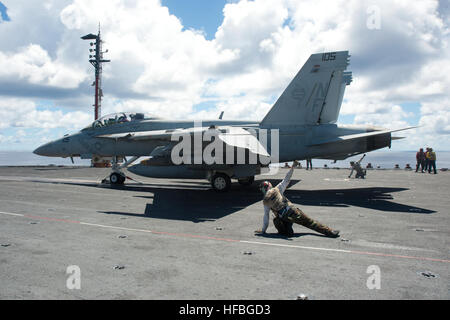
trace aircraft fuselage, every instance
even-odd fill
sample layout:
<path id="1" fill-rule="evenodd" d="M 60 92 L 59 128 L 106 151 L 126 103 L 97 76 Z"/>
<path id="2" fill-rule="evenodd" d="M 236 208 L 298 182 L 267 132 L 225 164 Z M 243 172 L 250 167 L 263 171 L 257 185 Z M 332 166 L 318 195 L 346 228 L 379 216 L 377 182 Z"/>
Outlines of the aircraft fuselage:
<path id="1" fill-rule="evenodd" d="M 279 162 L 317 158 L 334 159 L 332 155 L 339 155 L 335 159 L 345 158 L 352 155 L 384 147 L 390 146 L 390 134 L 380 141 L 372 141 L 368 138 L 364 141 L 350 142 L 346 145 L 341 143 L 334 151 L 333 146 L 322 147 L 310 145 L 315 141 L 331 139 L 335 137 L 374 131 L 376 129 L 369 127 L 357 127 L 339 126 L 335 124 L 305 125 L 286 127 L 262 127 L 258 122 L 250 121 L 209 120 L 201 122 L 201 127 L 220 126 L 237 126 L 257 131 L 263 129 L 267 130 L 268 134 L 267 148 L 270 154 L 272 144 L 270 130 L 278 130 L 279 142 Z M 62 138 L 43 145 L 33 152 L 42 156 L 65 157 L 78 157 L 89 158 L 95 155 L 108 157 L 113 156 L 149 156 L 156 147 L 165 145 L 167 142 L 152 140 L 139 141 L 123 139 L 115 139 L 96 137 L 100 135 L 115 134 L 129 132 L 152 131 L 188 128 L 200 125 L 192 120 L 176 121 L 152 120 L 143 120 L 137 123 L 124 123 L 101 128 L 86 128 L 75 134 L 67 135 Z"/>

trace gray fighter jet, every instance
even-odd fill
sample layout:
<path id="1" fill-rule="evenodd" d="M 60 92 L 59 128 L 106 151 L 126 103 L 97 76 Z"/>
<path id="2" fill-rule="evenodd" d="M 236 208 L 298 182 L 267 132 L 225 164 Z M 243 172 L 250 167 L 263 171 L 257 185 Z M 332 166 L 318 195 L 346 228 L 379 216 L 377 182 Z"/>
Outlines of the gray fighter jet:
<path id="1" fill-rule="evenodd" d="M 255 174 L 260 174 L 271 163 L 314 158 L 336 160 L 342 160 L 355 155 L 386 147 L 391 147 L 391 141 L 397 139 L 390 134 L 396 130 L 390 130 L 382 128 L 346 126 L 336 124 L 343 99 L 345 88 L 352 80 L 352 73 L 345 71 L 349 63 L 348 51 L 312 54 L 267 114 L 262 121 L 230 121 L 219 119 L 199 122 L 193 120 L 177 121 L 148 116 L 141 113 L 121 113 L 104 116 L 77 133 L 43 145 L 36 149 L 34 153 L 42 156 L 91 158 L 97 156 L 112 157 L 113 163 L 110 178 L 111 184 L 124 184 L 125 176 L 122 170 L 129 166 L 139 158 L 148 156 L 149 158 L 127 169 L 138 175 L 159 178 L 188 178 L 209 179 L 214 190 L 225 191 L 230 188 L 231 179 L 236 179 L 243 185 L 253 184 Z M 132 157 L 121 165 L 116 161 L 117 157 Z M 215 159 L 205 159 L 206 150 Z"/>

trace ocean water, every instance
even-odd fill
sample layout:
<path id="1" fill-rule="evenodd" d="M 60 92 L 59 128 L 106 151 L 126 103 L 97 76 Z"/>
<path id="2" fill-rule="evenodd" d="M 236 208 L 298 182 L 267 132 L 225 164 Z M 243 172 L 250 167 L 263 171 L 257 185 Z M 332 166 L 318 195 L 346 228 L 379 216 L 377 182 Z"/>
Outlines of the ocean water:
<path id="1" fill-rule="evenodd" d="M 90 159 L 82 160 L 79 158 L 74 158 L 74 165 L 69 158 L 62 158 L 44 157 L 33 154 L 31 151 L 0 151 L 0 166 L 46 166 L 50 165 L 79 166 L 90 166 Z M 397 164 L 403 169 L 407 163 L 414 169 L 416 162 L 415 157 L 416 151 L 377 151 L 368 153 L 362 163 L 363 168 L 370 162 L 374 168 L 391 169 Z M 356 161 L 360 159 L 361 155 L 335 162 L 327 160 L 312 159 L 313 168 L 324 167 L 325 163 L 330 168 L 336 167 L 343 168 L 349 168 L 349 161 Z M 436 164 L 438 168 L 450 168 L 450 151 L 436 151 L 437 159 Z M 302 166 L 306 168 L 306 161 L 301 161 Z"/>
<path id="2" fill-rule="evenodd" d="M 91 162 L 89 159 L 85 160 L 81 160 L 80 158 L 74 158 L 74 163 L 73 165 L 70 158 L 43 157 L 35 154 L 30 151 L 0 151 L 0 166 L 42 166 L 55 165 L 74 166 L 72 165 L 81 166 L 90 166 Z"/>
<path id="3" fill-rule="evenodd" d="M 368 163 L 371 163 L 373 168 L 377 168 L 378 166 L 382 169 L 393 169 L 397 163 L 401 169 L 405 168 L 406 164 L 409 164 L 414 170 L 416 165 L 416 151 L 375 151 L 373 152 L 366 153 L 366 157 L 362 160 L 362 167 L 365 168 Z M 350 167 L 349 161 L 358 161 L 363 155 L 359 155 L 357 156 L 351 157 L 344 160 L 338 161 L 333 165 L 333 161 L 313 159 L 312 161 L 313 167 L 322 167 L 326 164 L 330 168 L 334 167 L 345 168 Z M 450 151 L 435 151 L 437 159 L 436 164 L 436 168 L 450 168 Z M 302 166 L 306 167 L 306 161 L 301 161 Z"/>

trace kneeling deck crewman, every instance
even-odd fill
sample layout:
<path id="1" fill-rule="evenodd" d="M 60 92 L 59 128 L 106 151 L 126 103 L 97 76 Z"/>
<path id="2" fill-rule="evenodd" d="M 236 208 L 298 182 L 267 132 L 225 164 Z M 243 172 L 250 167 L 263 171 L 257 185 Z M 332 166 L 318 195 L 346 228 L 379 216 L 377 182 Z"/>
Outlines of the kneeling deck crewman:
<path id="1" fill-rule="evenodd" d="M 360 160 L 355 163 L 356 162 L 351 161 L 350 164 L 352 168 L 349 176 L 347 177 L 350 178 L 354 170 L 356 171 L 355 179 L 356 178 L 360 178 L 364 179 L 366 174 L 366 170 L 363 170 L 360 165 L 362 160 L 363 160 L 366 155 L 364 154 Z"/>
<path id="2" fill-rule="evenodd" d="M 264 205 L 264 211 L 263 228 L 255 232 L 265 234 L 268 226 L 270 210 L 272 210 L 275 215 L 274 224 L 280 234 L 291 236 L 293 235 L 292 224 L 296 223 L 304 226 L 327 236 L 336 238 L 339 237 L 339 230 L 334 230 L 310 218 L 304 213 L 293 205 L 283 194 L 291 179 L 297 161 L 294 161 L 293 165 L 282 182 L 279 183 L 276 187 L 272 187 L 271 182 L 265 181 L 261 184 L 260 188 L 264 195 L 263 203 Z"/>

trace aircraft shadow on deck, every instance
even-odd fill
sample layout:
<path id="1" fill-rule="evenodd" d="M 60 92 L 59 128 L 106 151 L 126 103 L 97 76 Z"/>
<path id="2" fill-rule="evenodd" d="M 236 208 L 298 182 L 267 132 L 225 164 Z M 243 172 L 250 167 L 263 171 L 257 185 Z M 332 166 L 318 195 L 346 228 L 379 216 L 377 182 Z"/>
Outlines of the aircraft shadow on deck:
<path id="1" fill-rule="evenodd" d="M 183 181 L 173 181 L 175 182 L 167 185 L 152 185 L 146 184 L 137 186 L 128 184 L 123 186 L 115 187 L 122 190 L 148 192 L 153 193 L 153 196 L 140 195 L 136 195 L 137 198 L 152 199 L 152 203 L 147 203 L 144 213 L 133 213 L 109 211 L 101 211 L 102 213 L 129 216 L 163 219 L 183 220 L 195 222 L 214 221 L 228 215 L 232 214 L 256 203 L 261 202 L 262 195 L 258 187 L 259 183 L 255 182 L 252 186 L 242 186 L 237 183 L 233 183 L 230 192 L 219 193 L 212 190 L 209 183 L 205 183 L 201 181 L 191 181 L 187 182 Z M 293 179 L 290 184 L 291 186 L 301 181 Z M 274 186 L 282 180 L 271 180 Z"/>
<path id="2" fill-rule="evenodd" d="M 164 219 L 183 220 L 195 222 L 214 221 L 223 217 L 244 209 L 249 206 L 261 201 L 261 195 L 256 188 L 249 187 L 245 188 L 240 188 L 236 187 L 226 193 L 218 193 L 211 189 L 207 188 L 202 188 L 198 189 L 192 188 L 186 188 L 186 186 L 174 188 L 174 185 L 170 185 L 170 188 L 164 187 L 153 187 L 141 186 L 142 190 L 153 193 L 153 196 L 139 195 L 134 196 L 137 198 L 152 199 L 152 203 L 147 203 L 144 213 L 110 212 L 102 212 L 108 214 L 116 214 L 120 215 Z M 123 188 L 129 190 L 129 187 Z"/>
<path id="3" fill-rule="evenodd" d="M 127 184 L 115 187 L 90 183 L 76 182 L 66 182 L 36 181 L 34 182 L 63 184 L 99 188 L 111 188 L 128 192 L 137 192 L 150 193 L 154 195 L 134 195 L 138 198 L 152 199 L 152 203 L 148 203 L 143 213 L 108 211 L 98 211 L 107 214 L 164 219 L 183 220 L 196 222 L 213 221 L 242 210 L 249 206 L 259 202 L 261 207 L 261 215 L 263 211 L 262 195 L 258 187 L 260 182 L 256 181 L 252 186 L 242 186 L 234 182 L 230 191 L 225 193 L 217 193 L 210 188 L 209 184 L 194 180 L 189 182 L 181 181 L 174 181 L 170 184 Z M 410 190 L 406 188 L 374 187 L 367 188 L 308 190 L 297 190 L 287 189 L 285 194 L 290 201 L 300 207 L 305 206 L 338 207 L 359 207 L 386 212 L 392 212 L 416 214 L 430 214 L 436 211 L 394 202 L 393 193 Z M 290 186 L 297 184 L 301 180 L 292 180 Z M 270 180 L 274 186 L 282 180 Z"/>
<path id="4" fill-rule="evenodd" d="M 394 193 L 408 190 L 410 189 L 404 188 L 376 187 L 369 187 L 367 188 L 339 189 L 317 190 L 286 190 L 285 195 L 292 202 L 299 205 L 314 206 L 341 207 L 348 207 L 353 206 L 382 211 L 387 212 L 396 212 L 422 214 L 430 214 L 436 211 L 393 202 L 394 198 L 390 193 Z"/>
<path id="5" fill-rule="evenodd" d="M 256 183 L 250 187 L 242 187 L 236 183 L 228 193 L 218 193 L 201 184 L 195 188 L 195 182 L 188 189 L 186 185 L 144 185 L 138 186 L 126 185 L 119 188 L 125 191 L 137 191 L 153 193 L 151 196 L 141 195 L 136 195 L 137 198 L 152 199 L 152 203 L 147 203 L 144 213 L 137 213 L 110 211 L 101 211 L 102 213 L 129 216 L 190 221 L 194 222 L 213 221 L 242 210 L 256 203 L 261 203 L 261 216 L 263 211 L 261 194 Z M 285 194 L 292 202 L 300 207 L 305 206 L 340 207 L 359 207 L 386 212 L 392 212 L 420 214 L 430 214 L 436 212 L 430 210 L 393 202 L 394 197 L 390 194 L 408 190 L 407 188 L 371 187 L 367 188 L 312 190 L 286 190 Z M 295 184 L 300 180 L 292 181 L 291 185 Z M 277 181 L 272 181 L 275 186 Z"/>

